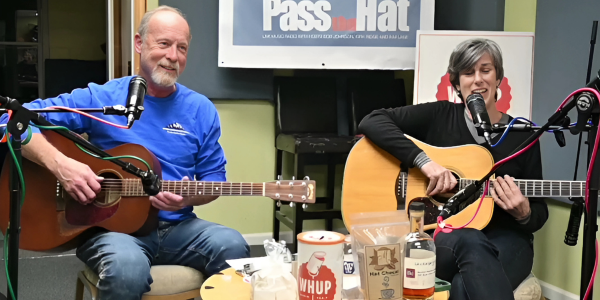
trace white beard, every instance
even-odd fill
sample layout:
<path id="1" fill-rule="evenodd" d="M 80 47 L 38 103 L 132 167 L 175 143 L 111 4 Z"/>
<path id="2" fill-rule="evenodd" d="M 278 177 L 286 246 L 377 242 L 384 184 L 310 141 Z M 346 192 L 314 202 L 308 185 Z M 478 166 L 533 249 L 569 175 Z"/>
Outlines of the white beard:
<path id="1" fill-rule="evenodd" d="M 175 75 L 173 75 L 164 70 L 163 70 L 161 66 L 157 65 L 154 69 L 151 74 L 151 78 L 153 82 L 160 86 L 165 87 L 169 87 L 174 85 L 177 80 L 179 75 L 177 70 Z"/>

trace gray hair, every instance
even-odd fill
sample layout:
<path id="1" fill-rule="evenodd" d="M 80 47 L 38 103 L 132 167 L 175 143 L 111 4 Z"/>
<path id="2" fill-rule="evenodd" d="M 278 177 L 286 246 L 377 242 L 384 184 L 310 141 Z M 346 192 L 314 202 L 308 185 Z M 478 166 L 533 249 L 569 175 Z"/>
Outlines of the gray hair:
<path id="1" fill-rule="evenodd" d="M 172 7 L 164 5 L 158 7 L 145 13 L 141 20 L 140 25 L 138 29 L 138 32 L 143 40 L 145 40 L 146 35 L 148 31 L 150 19 L 158 12 L 163 11 L 167 11 L 175 13 L 182 17 L 187 23 L 187 19 L 183 12 L 177 8 Z M 191 40 L 192 36 L 190 31 L 188 40 Z"/>
<path id="2" fill-rule="evenodd" d="M 501 50 L 498 44 L 492 40 L 480 38 L 475 38 L 461 42 L 453 51 L 449 60 L 448 72 L 450 81 L 453 87 L 460 86 L 460 73 L 464 71 L 473 69 L 480 58 L 487 52 L 492 58 L 496 73 L 496 79 L 501 81 L 504 77 L 503 62 Z"/>

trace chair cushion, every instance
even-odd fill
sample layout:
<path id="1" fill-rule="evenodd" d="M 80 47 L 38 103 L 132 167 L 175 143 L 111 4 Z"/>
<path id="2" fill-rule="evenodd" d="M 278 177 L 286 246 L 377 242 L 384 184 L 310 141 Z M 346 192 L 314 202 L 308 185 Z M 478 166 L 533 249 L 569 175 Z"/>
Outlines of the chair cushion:
<path id="1" fill-rule="evenodd" d="M 150 292 L 146 293 L 146 295 L 168 295 L 180 293 L 200 288 L 204 280 L 204 277 L 201 272 L 189 267 L 174 265 L 164 265 L 162 266 L 152 266 L 150 270 L 153 281 Z M 99 279 L 98 275 L 93 270 L 86 266 L 83 272 L 84 276 L 93 284 L 97 286 Z"/>

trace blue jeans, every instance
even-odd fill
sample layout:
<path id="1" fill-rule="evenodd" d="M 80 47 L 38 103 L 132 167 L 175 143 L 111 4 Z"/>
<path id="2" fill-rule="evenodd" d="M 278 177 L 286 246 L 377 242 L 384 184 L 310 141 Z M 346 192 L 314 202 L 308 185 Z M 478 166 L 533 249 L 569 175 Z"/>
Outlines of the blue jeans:
<path id="1" fill-rule="evenodd" d="M 533 249 L 532 242 L 526 236 L 510 230 L 495 228 L 486 228 L 482 231 L 466 228 L 446 233 L 439 233 L 435 239 L 436 249 L 436 276 L 451 283 L 450 300 L 457 300 L 469 299 L 474 300 L 482 299 L 491 300 L 514 300 L 513 290 L 530 274 L 533 263 Z"/>
<path id="2" fill-rule="evenodd" d="M 201 272 L 206 276 L 210 276 L 230 266 L 224 260 L 249 257 L 250 249 L 240 233 L 230 228 L 201 219 L 194 218 L 178 222 L 160 222 L 157 230 L 147 236 L 141 237 L 134 237 L 126 234 L 111 232 L 105 232 L 95 235 L 78 248 L 76 253 L 77 257 L 98 274 L 100 279 L 97 285 L 100 299 L 105 300 L 120 299 L 118 300 L 141 299 L 142 295 L 150 290 L 150 285 L 153 281 L 150 275 L 150 266 L 155 265 L 179 265 L 191 267 Z"/>

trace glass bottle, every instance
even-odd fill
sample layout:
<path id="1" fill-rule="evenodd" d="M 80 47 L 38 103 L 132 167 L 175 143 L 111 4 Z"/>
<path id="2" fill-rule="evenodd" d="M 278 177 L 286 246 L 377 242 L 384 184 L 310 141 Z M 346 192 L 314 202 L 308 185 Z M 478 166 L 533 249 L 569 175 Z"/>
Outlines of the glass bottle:
<path id="1" fill-rule="evenodd" d="M 414 202 L 409 205 L 410 225 L 410 233 L 405 236 L 405 255 L 403 267 L 403 299 L 412 300 L 432 299 L 435 291 L 435 282 L 436 260 L 435 245 L 433 240 L 429 235 L 424 232 L 424 215 L 425 205 L 421 202 Z"/>

